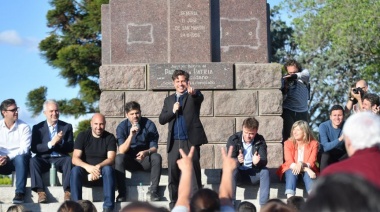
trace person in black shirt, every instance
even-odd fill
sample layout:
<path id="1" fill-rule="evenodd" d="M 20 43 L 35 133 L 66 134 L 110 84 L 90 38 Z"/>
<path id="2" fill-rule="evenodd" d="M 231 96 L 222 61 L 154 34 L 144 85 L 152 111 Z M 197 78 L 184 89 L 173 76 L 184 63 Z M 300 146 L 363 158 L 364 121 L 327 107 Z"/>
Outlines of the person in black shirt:
<path id="1" fill-rule="evenodd" d="M 113 166 L 116 154 L 116 140 L 113 134 L 105 131 L 105 123 L 106 125 L 105 117 L 99 113 L 95 113 L 91 120 L 91 129 L 80 133 L 77 138 L 74 144 L 74 150 L 72 158 L 72 163 L 76 166 L 72 169 L 70 177 L 71 199 L 77 201 L 82 199 L 82 185 L 91 186 L 103 183 L 104 200 L 103 207 L 103 211 L 107 212 L 109 211 L 113 211 L 115 198 L 115 188 L 114 171 Z"/>

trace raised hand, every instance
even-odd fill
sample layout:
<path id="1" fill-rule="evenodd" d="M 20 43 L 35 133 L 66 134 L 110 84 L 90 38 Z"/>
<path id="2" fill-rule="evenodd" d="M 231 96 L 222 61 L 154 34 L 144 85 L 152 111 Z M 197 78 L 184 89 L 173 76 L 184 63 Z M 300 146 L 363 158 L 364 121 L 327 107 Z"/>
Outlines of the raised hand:
<path id="1" fill-rule="evenodd" d="M 239 149 L 239 153 L 237 158 L 239 163 L 243 163 L 244 161 L 244 156 L 241 149 L 240 151 Z"/>
<path id="2" fill-rule="evenodd" d="M 190 95 L 192 95 L 196 94 L 196 88 L 195 90 L 192 86 L 191 88 L 190 82 L 189 80 L 187 90 Z"/>

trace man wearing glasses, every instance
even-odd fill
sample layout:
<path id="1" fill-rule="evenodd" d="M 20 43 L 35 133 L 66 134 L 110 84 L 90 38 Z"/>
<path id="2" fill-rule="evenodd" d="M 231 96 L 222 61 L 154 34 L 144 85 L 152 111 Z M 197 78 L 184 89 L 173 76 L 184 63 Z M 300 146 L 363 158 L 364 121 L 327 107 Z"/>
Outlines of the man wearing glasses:
<path id="1" fill-rule="evenodd" d="M 2 102 L 0 106 L 2 116 L 4 120 L 0 120 L 0 174 L 7 175 L 11 174 L 13 170 L 16 171 L 16 193 L 12 203 L 19 204 L 24 202 L 25 190 L 26 182 L 28 171 L 30 155 L 29 151 L 31 143 L 31 131 L 29 126 L 24 122 L 18 119 L 18 111 L 19 109 L 14 99 L 7 99 Z"/>
<path id="2" fill-rule="evenodd" d="M 352 113 L 360 112 L 363 106 L 362 105 L 362 96 L 368 92 L 368 85 L 366 81 L 364 80 L 359 80 L 354 88 L 351 88 L 349 96 L 347 103 L 345 107 L 345 114 L 350 114 L 352 110 Z"/>

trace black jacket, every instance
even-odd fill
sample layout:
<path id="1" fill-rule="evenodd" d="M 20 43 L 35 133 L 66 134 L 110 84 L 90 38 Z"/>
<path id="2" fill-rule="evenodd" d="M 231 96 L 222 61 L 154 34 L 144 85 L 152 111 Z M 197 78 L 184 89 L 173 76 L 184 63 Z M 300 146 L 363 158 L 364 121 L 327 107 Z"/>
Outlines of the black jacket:
<path id="1" fill-rule="evenodd" d="M 261 169 L 267 166 L 267 146 L 265 140 L 263 136 L 257 133 L 252 142 L 252 154 L 254 154 L 257 150 L 260 157 L 260 161 L 255 165 L 252 164 L 252 168 L 257 169 Z M 227 144 L 227 150 L 228 150 L 230 146 L 234 146 L 232 157 L 237 158 L 240 149 L 243 152 L 244 149 L 242 141 L 242 132 L 238 132 L 233 135 L 229 137 Z"/>

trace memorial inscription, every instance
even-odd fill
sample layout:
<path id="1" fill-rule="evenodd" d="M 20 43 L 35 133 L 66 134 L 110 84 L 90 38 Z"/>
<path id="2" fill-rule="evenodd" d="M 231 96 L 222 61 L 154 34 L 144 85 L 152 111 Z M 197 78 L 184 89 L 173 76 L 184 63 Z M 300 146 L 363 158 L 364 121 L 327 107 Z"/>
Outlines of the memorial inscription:
<path id="1" fill-rule="evenodd" d="M 175 70 L 184 70 L 188 72 L 190 76 L 191 85 L 197 88 L 202 89 L 233 89 L 233 63 L 196 63 L 194 64 L 149 64 L 149 89 L 154 90 L 162 90 L 173 89 L 173 83 L 171 77 Z"/>

